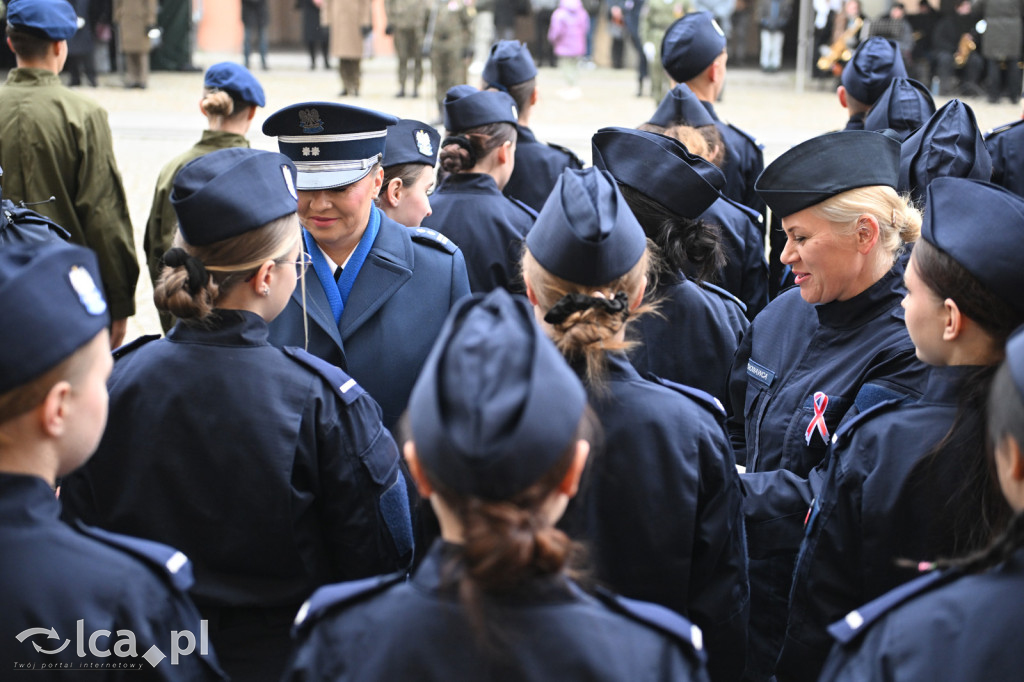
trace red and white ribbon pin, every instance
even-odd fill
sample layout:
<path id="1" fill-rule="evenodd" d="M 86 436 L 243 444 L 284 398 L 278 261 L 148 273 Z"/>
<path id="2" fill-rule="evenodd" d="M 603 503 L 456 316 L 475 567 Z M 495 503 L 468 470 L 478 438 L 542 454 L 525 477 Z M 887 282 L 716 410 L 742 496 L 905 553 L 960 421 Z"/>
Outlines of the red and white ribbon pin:
<path id="1" fill-rule="evenodd" d="M 819 391 L 814 393 L 813 400 L 814 415 L 807 427 L 805 434 L 806 440 L 808 446 L 816 428 L 827 445 L 829 442 L 829 435 L 824 415 L 829 399 L 825 393 Z"/>

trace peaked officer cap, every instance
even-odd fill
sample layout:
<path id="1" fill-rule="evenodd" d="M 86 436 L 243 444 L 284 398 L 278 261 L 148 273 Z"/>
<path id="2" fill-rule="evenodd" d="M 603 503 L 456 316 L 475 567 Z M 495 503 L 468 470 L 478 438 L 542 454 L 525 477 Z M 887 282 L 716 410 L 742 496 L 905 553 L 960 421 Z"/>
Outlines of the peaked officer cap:
<path id="1" fill-rule="evenodd" d="M 675 21 L 666 31 L 662 40 L 660 53 L 663 67 L 673 80 L 678 83 L 685 83 L 701 73 L 726 49 L 726 39 L 723 31 L 708 10 L 687 14 Z"/>
<path id="2" fill-rule="evenodd" d="M 1007 343 L 1006 350 L 1006 361 L 1010 369 L 1011 375 L 1019 395 L 1022 400 L 1024 400 L 1024 328 L 1018 328 L 1010 337 Z"/>
<path id="3" fill-rule="evenodd" d="M 87 248 L 59 241 L 42 243 L 10 245 L 0 251 L 0 328 L 5 330 L 0 343 L 0 394 L 23 385 L 54 367 L 92 339 L 110 324 L 107 302 L 100 288 L 101 279 L 96 255 Z"/>
<path id="4" fill-rule="evenodd" d="M 262 130 L 265 135 L 278 137 L 279 150 L 294 162 L 297 172 L 297 187 L 300 191 L 339 188 L 353 183 L 365 177 L 384 154 L 387 127 L 397 124 L 398 119 L 390 115 L 354 106 L 328 102 L 306 102 L 293 105 L 277 111 L 264 122 Z"/>
<path id="5" fill-rule="evenodd" d="M 783 218 L 846 191 L 861 187 L 881 185 L 895 188 L 899 175 L 900 145 L 898 141 L 880 132 L 862 131 L 839 131 L 812 138 L 788 150 L 765 168 L 755 183 L 755 189 L 776 215 Z"/>
<path id="6" fill-rule="evenodd" d="M 996 185 L 976 180 L 952 177 L 939 177 L 927 186 L 924 216 L 921 233 L 923 239 L 940 249 L 968 270 L 980 283 L 1020 314 L 1024 316 L 1024 270 L 1021 266 L 1020 254 L 1024 251 L 1024 198 Z"/>
<path id="7" fill-rule="evenodd" d="M 898 190 L 910 192 L 915 201 L 920 201 L 928 184 L 936 178 L 945 176 L 983 180 L 991 179 L 992 167 L 991 156 L 986 147 L 973 112 L 966 103 L 953 99 L 946 103 L 921 127 L 902 143 Z"/>
<path id="8" fill-rule="evenodd" d="M 7 6 L 7 23 L 15 28 L 24 29 L 38 37 L 55 41 L 69 40 L 78 30 L 78 18 L 74 8 L 68 0 L 11 0 Z"/>
<path id="9" fill-rule="evenodd" d="M 609 172 L 616 182 L 633 188 L 677 215 L 685 218 L 696 219 L 721 197 L 719 190 L 725 186 L 725 177 L 718 168 L 701 157 L 690 154 L 685 145 L 674 138 L 634 129 L 609 127 L 599 130 L 592 139 L 594 166 Z"/>
<path id="10" fill-rule="evenodd" d="M 443 103 L 445 129 L 450 133 L 458 133 L 488 124 L 505 122 L 516 125 L 518 120 L 518 112 L 513 98 L 505 92 L 481 91 L 469 85 L 457 85 L 448 90 Z"/>
<path id="11" fill-rule="evenodd" d="M 482 78 L 489 87 L 504 91 L 513 86 L 536 77 L 538 72 L 529 50 L 525 44 L 515 40 L 501 40 L 491 46 L 490 53 L 482 71 Z"/>
<path id="12" fill-rule="evenodd" d="M 207 245 L 256 229 L 278 218 L 297 212 L 298 199 L 295 187 L 296 167 L 287 157 L 279 153 L 242 147 L 217 150 L 189 162 L 178 173 L 173 182 L 170 201 L 178 218 L 179 227 L 186 242 L 192 245 Z"/>
<path id="13" fill-rule="evenodd" d="M 708 111 L 686 83 L 679 83 L 666 94 L 661 101 L 648 123 L 666 128 L 676 125 L 686 125 L 692 127 L 699 127 L 716 124 L 714 120 Z"/>
<path id="14" fill-rule="evenodd" d="M 551 274 L 573 283 L 590 286 L 604 285 L 627 273 L 641 258 L 646 248 L 646 235 L 618 190 L 614 179 L 608 171 L 592 167 L 584 170 L 566 169 L 559 178 L 526 237 L 526 244 L 535 260 Z"/>
<path id="15" fill-rule="evenodd" d="M 422 164 L 432 167 L 436 164 L 439 152 L 440 136 L 437 130 L 428 124 L 413 119 L 402 119 L 390 129 L 387 138 L 382 164 L 386 168 L 403 164 Z"/>
<path id="16" fill-rule="evenodd" d="M 585 390 L 558 350 L 537 325 L 532 307 L 525 299 L 499 288 L 487 294 L 473 294 L 458 301 L 449 315 L 410 395 L 409 408 L 412 434 L 420 461 L 442 484 L 458 493 L 494 500 L 509 499 L 538 480 L 558 462 L 572 444 L 587 401 Z"/>
<path id="17" fill-rule="evenodd" d="M 265 106 L 265 97 L 263 88 L 257 80 L 248 69 L 241 65 L 233 62 L 221 62 L 208 67 L 204 79 L 204 86 L 208 88 L 222 90 L 242 101 L 262 107 Z"/>
<path id="18" fill-rule="evenodd" d="M 844 68 L 841 75 L 842 84 L 853 98 L 867 105 L 873 105 L 889 85 L 893 78 L 908 76 L 898 45 L 891 40 L 877 36 L 873 36 L 859 46 L 850 61 Z"/>
<path id="19" fill-rule="evenodd" d="M 885 129 L 893 130 L 902 141 L 927 121 L 937 111 L 931 95 L 926 87 L 916 80 L 900 77 L 892 80 L 889 86 L 866 115 L 864 121 L 865 130 L 878 131 Z"/>

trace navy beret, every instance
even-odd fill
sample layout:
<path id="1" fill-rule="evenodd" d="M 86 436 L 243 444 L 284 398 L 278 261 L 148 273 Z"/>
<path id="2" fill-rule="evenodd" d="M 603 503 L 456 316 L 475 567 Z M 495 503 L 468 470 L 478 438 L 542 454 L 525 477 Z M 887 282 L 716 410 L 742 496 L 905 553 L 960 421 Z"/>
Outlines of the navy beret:
<path id="1" fill-rule="evenodd" d="M 78 29 L 78 18 L 74 8 L 68 0 L 11 0 L 7 6 L 7 24 L 22 29 L 27 29 L 31 32 L 54 41 L 70 40 Z"/>
<path id="2" fill-rule="evenodd" d="M 864 118 L 864 129 L 870 131 L 893 130 L 902 141 L 927 121 L 936 111 L 935 104 L 929 91 L 924 85 L 914 79 L 898 77 L 894 79 Z"/>
<path id="3" fill-rule="evenodd" d="M 457 85 L 448 90 L 443 103 L 444 113 L 444 125 L 447 132 L 458 133 L 488 124 L 504 122 L 516 125 L 518 121 L 518 112 L 513 98 L 505 92 L 481 91 L 469 85 Z"/>
<path id="4" fill-rule="evenodd" d="M 873 36 L 860 45 L 849 62 L 842 70 L 841 81 L 847 92 L 855 99 L 867 105 L 873 105 L 889 85 L 893 78 L 908 76 L 898 45 L 891 40 L 877 36 Z"/>
<path id="5" fill-rule="evenodd" d="M 1024 198 L 992 183 L 954 177 L 940 177 L 931 182 L 926 189 L 924 217 L 921 232 L 922 238 L 954 259 L 976 278 L 983 286 L 1020 314 L 1024 316 L 1024 268 L 1019 254 L 1024 253 Z"/>
<path id="6" fill-rule="evenodd" d="M 242 101 L 262 107 L 265 106 L 264 89 L 248 69 L 241 65 L 233 62 L 220 62 L 207 69 L 204 80 L 204 86 L 208 88 L 226 91 L 234 97 Z"/>
<path id="7" fill-rule="evenodd" d="M 864 131 L 839 131 L 812 138 L 788 150 L 765 168 L 755 183 L 755 190 L 778 217 L 783 218 L 846 191 L 861 187 L 881 185 L 895 188 L 899 176 L 900 142 L 880 132 Z"/>
<path id="8" fill-rule="evenodd" d="M 410 394 L 409 409 L 411 430 L 420 462 L 444 486 L 460 494 L 495 500 L 509 499 L 538 480 L 558 462 L 573 443 L 587 400 L 585 389 L 557 349 L 536 324 L 533 309 L 525 299 L 499 288 L 487 294 L 475 294 L 462 298 L 454 305 Z"/>
<path id="9" fill-rule="evenodd" d="M 945 176 L 983 180 L 990 180 L 992 172 L 991 157 L 978 126 L 974 113 L 966 103 L 953 99 L 946 103 L 922 126 L 902 143 L 898 188 L 902 192 L 910 192 L 915 201 L 920 201 L 928 184 L 936 178 Z"/>
<path id="10" fill-rule="evenodd" d="M 437 162 L 440 140 L 440 136 L 437 130 L 428 124 L 410 119 L 402 119 L 389 130 L 382 164 L 384 168 L 404 164 L 421 164 L 433 167 Z"/>
<path id="11" fill-rule="evenodd" d="M 599 130 L 592 139 L 593 165 L 600 169 L 607 170 L 618 183 L 629 186 L 662 205 L 675 214 L 685 218 L 696 219 L 721 197 L 719 191 L 725 184 L 725 177 L 715 165 L 700 157 L 690 154 L 684 144 L 675 139 L 654 133 L 625 128 L 610 127 Z"/>
<path id="12" fill-rule="evenodd" d="M 661 46 L 661 58 L 664 69 L 675 82 L 684 83 L 699 75 L 726 49 L 726 38 L 723 31 L 709 11 L 701 11 L 687 14 L 675 21 L 665 32 Z"/>
<path id="13" fill-rule="evenodd" d="M 529 50 L 525 44 L 515 40 L 502 40 L 491 46 L 490 53 L 482 71 L 482 79 L 490 87 L 507 92 L 508 88 L 536 77 L 538 72 Z"/>
<path id="14" fill-rule="evenodd" d="M 716 124 L 714 119 L 686 83 L 679 83 L 666 94 L 661 101 L 648 123 L 666 128 L 676 125 L 686 125 L 692 127 L 699 127 Z"/>
<path id="15" fill-rule="evenodd" d="M 1006 350 L 1006 361 L 1010 369 L 1011 375 L 1019 395 L 1022 400 L 1024 400 L 1024 328 L 1020 328 L 1010 336 L 1007 343 Z"/>
<path id="16" fill-rule="evenodd" d="M 10 245 L 0 251 L 0 326 L 4 331 L 0 345 L 0 394 L 25 384 L 58 364 L 87 343 L 110 324 L 108 307 L 100 286 L 101 279 L 96 255 L 87 248 L 59 241 Z"/>
<path id="17" fill-rule="evenodd" d="M 342 187 L 363 179 L 384 154 L 387 128 L 396 124 L 399 119 L 390 115 L 354 106 L 328 102 L 305 102 L 286 107 L 272 114 L 264 123 L 262 129 L 265 135 L 278 137 L 279 150 L 294 162 L 298 173 L 297 186 L 298 190 L 316 190 Z"/>
<path id="18" fill-rule="evenodd" d="M 297 212 L 298 199 L 295 187 L 295 166 L 287 157 L 279 153 L 241 147 L 218 150 L 195 159 L 184 166 L 175 177 L 169 199 L 178 218 L 179 227 L 186 242 L 192 245 L 205 245 L 231 238 L 260 227 L 278 218 Z"/>
<path id="19" fill-rule="evenodd" d="M 607 171 L 592 167 L 582 170 L 568 169 L 563 171 L 526 237 L 526 244 L 535 260 L 551 274 L 573 283 L 589 286 L 604 285 L 626 274 L 641 258 L 646 248 L 646 236 L 618 189 L 612 176 Z"/>

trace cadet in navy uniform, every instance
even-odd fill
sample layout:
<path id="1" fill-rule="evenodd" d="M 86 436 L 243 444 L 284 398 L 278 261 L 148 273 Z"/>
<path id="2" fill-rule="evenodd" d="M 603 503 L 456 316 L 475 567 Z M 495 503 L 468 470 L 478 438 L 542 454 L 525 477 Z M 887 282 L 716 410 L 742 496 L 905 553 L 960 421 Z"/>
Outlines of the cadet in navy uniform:
<path id="1" fill-rule="evenodd" d="M 1024 197 L 1024 160 L 1021 153 L 1024 142 L 1024 119 L 995 128 L 985 134 L 985 143 L 991 156 L 993 165 L 991 181 L 1019 195 Z"/>
<path id="2" fill-rule="evenodd" d="M 1024 445 L 1024 337 L 1019 332 L 1007 343 L 1006 360 L 995 375 L 988 403 L 988 438 L 994 445 L 992 468 L 1005 499 L 1015 514 L 1006 531 L 986 550 L 952 563 L 951 570 L 933 571 L 852 612 L 829 629 L 837 643 L 820 677 L 822 681 L 893 679 L 909 682 L 929 682 L 933 680 L 1018 680 L 1024 665 L 1024 651 L 1020 646 L 1020 623 L 1024 605 Z M 979 510 L 964 510 L 964 514 L 976 514 Z"/>
<path id="3" fill-rule="evenodd" d="M 841 84 L 837 89 L 837 96 L 841 106 L 848 111 L 849 118 L 844 130 L 863 130 L 865 117 L 868 112 L 886 90 L 894 78 L 907 78 L 907 73 L 899 47 L 891 40 L 878 36 L 873 36 L 860 45 L 849 62 L 843 69 L 840 80 Z"/>
<path id="4" fill-rule="evenodd" d="M 475 292 L 486 292 L 498 287 L 521 292 L 522 287 L 518 272 L 518 259 L 523 238 L 534 222 L 536 213 L 526 205 L 501 193 L 514 168 L 517 133 L 517 116 L 515 103 L 507 93 L 478 90 L 468 85 L 458 85 L 449 90 L 444 100 L 445 126 L 449 136 L 443 140 L 440 158 L 442 171 L 448 173 L 431 197 L 433 213 L 424 224 L 443 233 L 462 249 L 468 266 L 470 287 Z"/>
<path id="5" fill-rule="evenodd" d="M 382 423 L 378 405 L 343 371 L 297 348 L 279 350 L 268 343 L 268 324 L 287 304 L 308 263 L 296 215 L 295 168 L 288 158 L 274 152 L 236 148 L 214 151 L 186 165 L 176 177 L 171 196 L 181 230 L 175 245 L 163 258 L 167 266 L 154 293 L 156 304 L 181 320 L 164 340 L 146 337 L 120 350 L 111 380 L 111 420 L 94 459 L 63 483 L 65 512 L 102 527 L 176 544 L 196 562 L 196 583 L 192 591 L 226 671 L 238 680 L 278 679 L 287 658 L 289 625 L 302 602 L 321 584 L 399 569 L 410 559 L 412 534 L 407 492 L 396 445 Z"/>
<path id="6" fill-rule="evenodd" d="M 899 77 L 893 79 L 864 118 L 864 129 L 870 131 L 893 130 L 900 140 L 904 140 L 920 127 L 935 113 L 936 109 L 932 96 L 926 87 L 917 81 L 909 78 Z"/>
<path id="7" fill-rule="evenodd" d="M 661 46 L 662 65 L 674 83 L 686 83 L 713 118 L 726 144 L 726 158 L 722 168 L 726 178 L 725 195 L 763 215 L 765 211 L 764 201 L 754 192 L 754 183 L 764 167 L 762 148 L 756 140 L 738 128 L 719 119 L 713 107 L 725 85 L 727 56 L 725 35 L 709 11 L 701 11 L 685 15 L 673 23 L 666 31 Z"/>
<path id="8" fill-rule="evenodd" d="M 462 299 L 448 320 L 410 398 L 411 439 L 403 448 L 419 490 L 438 512 L 442 534 L 409 582 L 400 574 L 321 588 L 303 608 L 296 622 L 297 647 L 285 680 L 377 681 L 406 679 L 530 681 L 571 680 L 706 681 L 699 629 L 668 609 L 599 591 L 593 596 L 584 593 L 564 572 L 576 545 L 554 525 L 578 488 L 595 429 L 583 387 L 549 340 L 538 329 L 528 302 L 499 290 Z"/>
<path id="9" fill-rule="evenodd" d="M 739 482 L 723 426 L 721 405 L 709 394 L 662 379 L 644 380 L 630 364 L 625 353 L 631 345 L 625 337 L 633 320 L 652 308 L 642 300 L 651 264 L 646 235 L 606 170 L 565 170 L 526 240 L 522 267 L 527 293 L 544 328 L 582 379 L 604 430 L 604 450 L 592 463 L 587 486 L 571 505 L 562 524 L 569 534 L 589 543 L 595 578 L 626 596 L 658 603 L 689 617 L 702 629 L 709 656 L 709 670 L 713 680 L 737 680 L 743 668 L 748 606 L 746 557 Z"/>
<path id="10" fill-rule="evenodd" d="M 563 170 L 570 168 L 580 169 L 584 164 L 574 153 L 563 147 L 538 141 L 529 126 L 530 117 L 538 100 L 538 91 L 536 85 L 537 69 L 526 45 L 514 40 L 503 40 L 492 45 L 489 56 L 484 66 L 482 76 L 487 88 L 506 92 L 514 99 L 518 114 L 515 162 L 511 177 L 503 189 L 505 195 L 519 200 L 535 210 L 540 210 Z"/>
<path id="11" fill-rule="evenodd" d="M 833 434 L 846 416 L 866 409 L 882 399 L 919 396 L 926 376 L 905 328 L 900 302 L 904 293 L 898 251 L 918 237 L 921 221 L 920 212 L 896 193 L 900 143 L 878 132 L 846 131 L 819 136 L 794 147 L 771 164 L 759 178 L 757 188 L 785 229 L 787 242 L 781 261 L 792 268 L 798 288 L 785 291 L 758 315 L 742 341 L 735 357 L 730 384 L 730 429 L 737 460 L 749 472 L 784 470 L 803 480 L 823 458 Z M 745 508 L 751 564 L 751 676 L 761 680 L 771 673 L 782 639 L 793 563 L 802 534 L 803 514 L 779 518 L 758 508 L 771 502 L 771 493 L 746 484 Z M 822 163 L 822 159 L 842 159 L 842 163 Z"/>
<path id="12" fill-rule="evenodd" d="M 385 423 L 390 429 L 406 406 L 410 390 L 451 305 L 469 291 L 465 260 L 455 245 L 432 229 L 406 227 L 385 215 L 373 204 L 383 186 L 382 158 L 388 128 L 398 122 L 394 117 L 357 107 L 325 102 L 295 104 L 275 113 L 263 125 L 263 133 L 279 137 L 279 149 L 296 163 L 299 215 L 306 250 L 313 259 L 314 274 L 304 292 L 296 289 L 288 306 L 270 327 L 270 342 L 280 346 L 298 346 L 344 370 L 375 398 L 383 411 Z"/>
<path id="13" fill-rule="evenodd" d="M 724 401 L 729 370 L 737 346 L 748 325 L 741 303 L 732 295 L 701 280 L 713 274 L 724 257 L 719 228 L 697 218 L 703 211 L 720 197 L 716 185 L 723 184 L 722 174 L 709 162 L 689 154 L 682 143 L 659 134 L 625 128 L 603 128 L 592 139 L 594 167 L 610 172 L 633 214 L 657 249 L 657 285 L 645 295 L 658 305 L 658 314 L 642 316 L 633 327 L 637 343 L 629 352 L 630 361 L 642 376 L 649 372 L 671 381 L 700 389 Z M 688 269 L 699 273 L 696 279 L 685 276 Z"/>
<path id="14" fill-rule="evenodd" d="M 437 130 L 428 124 L 413 119 L 402 119 L 390 128 L 387 136 L 382 164 L 384 172 L 381 190 L 376 203 L 377 207 L 388 217 L 402 225 L 413 228 L 420 226 L 422 220 L 431 214 L 429 195 L 434 185 L 434 169 L 438 159 L 440 136 Z"/>
<path id="15" fill-rule="evenodd" d="M 0 601 L 4 613 L 0 630 L 0 664 L 8 675 L 32 667 L 26 678 L 69 679 L 87 668 L 89 679 L 200 680 L 224 679 L 211 649 L 200 655 L 201 617 L 185 592 L 192 583 L 189 559 L 171 547 L 82 525 L 71 528 L 59 521 L 60 505 L 53 489 L 57 478 L 67 475 L 87 461 L 100 439 L 107 416 L 107 381 L 111 367 L 107 303 L 99 288 L 100 274 L 96 256 L 87 248 L 57 242 L 7 245 L 0 252 L 0 325 L 5 331 L 0 344 L 0 547 Z M 172 663 L 173 631 L 195 635 L 196 650 Z"/>

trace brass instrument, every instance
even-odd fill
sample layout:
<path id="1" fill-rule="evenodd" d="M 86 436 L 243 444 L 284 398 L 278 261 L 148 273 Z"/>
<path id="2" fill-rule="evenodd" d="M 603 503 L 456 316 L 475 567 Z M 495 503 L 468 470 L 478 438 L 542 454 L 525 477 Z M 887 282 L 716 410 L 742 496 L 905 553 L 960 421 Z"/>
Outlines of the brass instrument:
<path id="1" fill-rule="evenodd" d="M 963 67 L 967 62 L 972 52 L 976 50 L 977 46 L 970 33 L 964 33 L 961 37 L 954 55 L 954 62 L 957 68 Z"/>
<path id="2" fill-rule="evenodd" d="M 822 71 L 831 71 L 834 75 L 838 76 L 843 64 L 849 61 L 852 56 L 848 43 L 863 27 L 863 21 L 859 16 L 852 26 L 845 30 L 832 44 L 828 53 L 820 57 L 817 63 L 817 68 Z"/>

